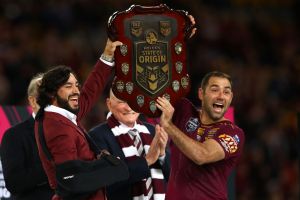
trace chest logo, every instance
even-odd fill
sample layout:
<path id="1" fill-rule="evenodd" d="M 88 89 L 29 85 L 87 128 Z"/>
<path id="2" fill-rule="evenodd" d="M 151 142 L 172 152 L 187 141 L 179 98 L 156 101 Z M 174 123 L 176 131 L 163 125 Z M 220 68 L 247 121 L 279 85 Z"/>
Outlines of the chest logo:
<path id="1" fill-rule="evenodd" d="M 190 118 L 186 124 L 186 128 L 187 132 L 194 132 L 199 126 L 199 122 L 198 118 Z"/>

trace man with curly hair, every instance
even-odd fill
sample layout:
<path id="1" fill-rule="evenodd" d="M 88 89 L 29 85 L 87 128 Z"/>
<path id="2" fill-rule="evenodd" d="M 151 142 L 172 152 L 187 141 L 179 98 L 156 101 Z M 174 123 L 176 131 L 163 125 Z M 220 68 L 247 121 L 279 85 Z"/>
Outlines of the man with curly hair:
<path id="1" fill-rule="evenodd" d="M 51 188 L 57 189 L 57 182 L 56 178 L 55 165 L 71 160 L 76 160 L 91 161 L 96 159 L 94 153 L 90 147 L 86 137 L 86 133 L 83 127 L 81 126 L 80 121 L 91 109 L 98 99 L 105 86 L 106 83 L 110 76 L 114 64 L 113 59 L 115 49 L 123 43 L 117 41 L 113 42 L 108 39 L 103 53 L 81 89 L 75 74 L 70 67 L 64 66 L 58 66 L 50 70 L 44 74 L 39 91 L 38 102 L 41 107 L 36 119 L 42 118 L 43 122 L 43 130 L 46 144 L 53 159 L 54 163 L 47 159 L 39 140 L 39 133 L 38 128 L 40 121 L 35 124 L 35 134 L 42 163 L 48 177 Z M 87 200 L 106 200 L 105 190 L 103 188 L 83 199 Z M 52 200 L 61 200 L 62 196 L 58 193 L 53 196 Z M 75 197 L 71 199 L 77 199 Z"/>

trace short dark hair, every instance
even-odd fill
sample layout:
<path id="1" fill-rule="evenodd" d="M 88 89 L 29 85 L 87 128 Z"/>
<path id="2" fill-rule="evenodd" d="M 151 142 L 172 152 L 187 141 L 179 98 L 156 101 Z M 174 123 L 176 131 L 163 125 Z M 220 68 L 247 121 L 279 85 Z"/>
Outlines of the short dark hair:
<path id="1" fill-rule="evenodd" d="M 202 80 L 201 85 L 202 90 L 204 91 L 208 84 L 210 78 L 213 77 L 225 78 L 230 82 L 231 88 L 233 84 L 232 81 L 231 76 L 225 73 L 218 71 L 213 71 L 208 73 L 207 73 Z"/>
<path id="2" fill-rule="evenodd" d="M 41 84 L 38 89 L 38 94 L 37 103 L 41 106 L 39 107 L 43 108 L 52 103 L 52 99 L 56 96 L 58 89 L 62 86 L 67 82 L 69 78 L 71 73 L 76 77 L 74 73 L 70 67 L 62 65 L 60 65 L 51 69 L 44 74 Z"/>

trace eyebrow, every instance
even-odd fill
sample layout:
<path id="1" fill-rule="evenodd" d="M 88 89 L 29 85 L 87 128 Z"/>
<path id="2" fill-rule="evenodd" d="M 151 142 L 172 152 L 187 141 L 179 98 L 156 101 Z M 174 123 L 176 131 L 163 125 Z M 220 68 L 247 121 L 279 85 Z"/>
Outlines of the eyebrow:
<path id="1" fill-rule="evenodd" d="M 220 87 L 220 86 L 216 84 L 212 84 L 210 87 L 210 88 L 215 87 Z M 225 89 L 232 89 L 232 87 L 230 86 L 225 86 Z"/>
<path id="2" fill-rule="evenodd" d="M 64 84 L 73 84 L 73 83 L 68 81 Z M 78 80 L 77 82 L 76 80 L 75 84 L 79 84 Z"/>

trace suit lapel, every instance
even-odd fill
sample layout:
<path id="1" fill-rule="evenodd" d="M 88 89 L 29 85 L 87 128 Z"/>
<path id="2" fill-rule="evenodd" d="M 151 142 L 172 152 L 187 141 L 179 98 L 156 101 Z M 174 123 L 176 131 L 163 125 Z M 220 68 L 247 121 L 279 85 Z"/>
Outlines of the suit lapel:
<path id="1" fill-rule="evenodd" d="M 26 129 L 27 129 L 31 131 L 34 129 L 34 125 L 35 121 L 33 117 L 32 116 L 25 121 L 26 127 L 25 125 Z"/>
<path id="2" fill-rule="evenodd" d="M 117 140 L 107 123 L 105 125 L 105 129 L 109 129 L 106 131 L 104 131 L 104 133 L 108 133 L 109 134 L 105 134 L 105 140 L 110 144 L 107 146 L 110 146 L 112 151 L 111 153 L 115 155 L 119 156 L 123 159 L 125 159 L 125 156 Z"/>

